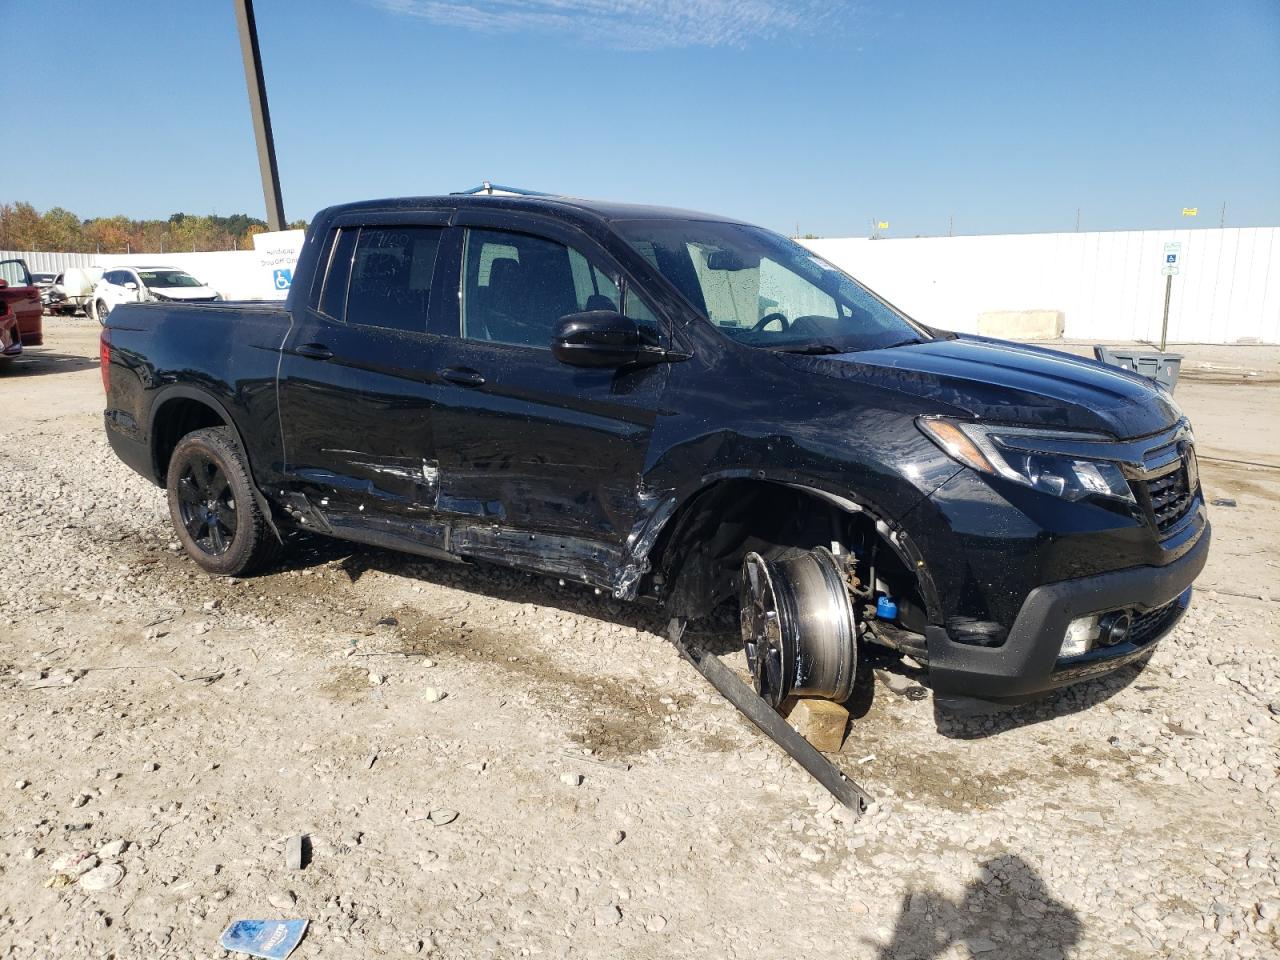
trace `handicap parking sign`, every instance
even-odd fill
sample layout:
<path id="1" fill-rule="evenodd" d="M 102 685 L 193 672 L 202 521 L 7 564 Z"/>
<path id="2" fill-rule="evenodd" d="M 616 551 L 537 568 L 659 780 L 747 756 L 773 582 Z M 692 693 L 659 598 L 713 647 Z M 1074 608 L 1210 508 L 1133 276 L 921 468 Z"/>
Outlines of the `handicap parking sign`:
<path id="1" fill-rule="evenodd" d="M 1166 255 L 1166 263 L 1171 264 L 1175 264 L 1177 261 L 1177 254 L 1171 253 Z"/>
<path id="2" fill-rule="evenodd" d="M 273 270 L 273 278 L 275 290 L 287 290 L 290 288 L 292 279 L 292 270 L 287 268 L 283 268 Z"/>

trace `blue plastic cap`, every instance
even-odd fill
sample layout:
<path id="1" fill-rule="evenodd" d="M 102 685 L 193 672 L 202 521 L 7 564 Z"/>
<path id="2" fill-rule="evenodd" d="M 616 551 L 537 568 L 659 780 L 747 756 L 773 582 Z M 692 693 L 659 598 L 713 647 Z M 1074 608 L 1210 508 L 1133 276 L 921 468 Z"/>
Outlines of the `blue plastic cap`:
<path id="1" fill-rule="evenodd" d="M 877 599 L 876 609 L 877 617 L 886 620 L 892 620 L 896 619 L 898 612 L 896 603 L 890 597 L 882 596 Z"/>

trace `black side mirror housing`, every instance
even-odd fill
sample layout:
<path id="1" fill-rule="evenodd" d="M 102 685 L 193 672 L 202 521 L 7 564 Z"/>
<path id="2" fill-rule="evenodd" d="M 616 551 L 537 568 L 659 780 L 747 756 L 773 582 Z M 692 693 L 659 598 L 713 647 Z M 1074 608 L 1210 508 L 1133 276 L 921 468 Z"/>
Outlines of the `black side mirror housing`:
<path id="1" fill-rule="evenodd" d="M 559 361 L 572 366 L 603 368 L 616 368 L 647 360 L 661 362 L 665 354 L 660 348 L 647 346 L 642 341 L 639 328 L 635 321 L 611 310 L 597 310 L 566 315 L 559 320 L 552 342 L 552 352 Z"/>

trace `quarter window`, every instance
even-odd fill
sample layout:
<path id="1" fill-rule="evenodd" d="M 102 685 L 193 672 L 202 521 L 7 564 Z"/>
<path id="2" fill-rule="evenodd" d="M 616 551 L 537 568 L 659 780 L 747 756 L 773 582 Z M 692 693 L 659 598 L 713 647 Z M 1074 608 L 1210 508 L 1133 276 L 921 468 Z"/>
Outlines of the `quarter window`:
<path id="1" fill-rule="evenodd" d="M 319 304 L 320 311 L 330 317 L 337 319 L 342 319 L 345 308 L 351 264 L 356 241 L 360 232 L 358 228 L 349 228 L 341 230 L 333 248 Z"/>

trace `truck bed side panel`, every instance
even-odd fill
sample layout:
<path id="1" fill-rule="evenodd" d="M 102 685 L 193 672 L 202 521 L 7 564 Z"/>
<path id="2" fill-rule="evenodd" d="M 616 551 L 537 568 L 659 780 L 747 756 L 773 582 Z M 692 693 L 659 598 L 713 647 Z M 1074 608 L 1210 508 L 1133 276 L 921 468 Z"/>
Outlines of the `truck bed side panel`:
<path id="1" fill-rule="evenodd" d="M 238 429 L 258 485 L 271 484 L 278 478 L 284 463 L 276 397 L 276 379 L 281 348 L 288 331 L 291 316 L 279 305 L 252 303 L 122 305 L 110 313 L 108 324 L 112 358 L 106 416 L 107 430 L 117 432 L 117 439 L 150 446 L 154 420 L 165 403 L 182 398 L 212 400 Z M 125 460 L 158 483 L 163 467 L 158 463 L 148 472 L 122 453 Z"/>

